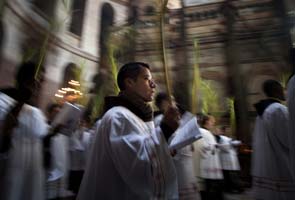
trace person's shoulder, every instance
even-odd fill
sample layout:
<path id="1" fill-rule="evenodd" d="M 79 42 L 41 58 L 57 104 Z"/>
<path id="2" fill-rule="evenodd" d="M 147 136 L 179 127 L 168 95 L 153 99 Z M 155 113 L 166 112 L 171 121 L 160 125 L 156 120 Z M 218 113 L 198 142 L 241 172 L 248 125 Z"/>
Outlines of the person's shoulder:
<path id="1" fill-rule="evenodd" d="M 229 137 L 224 135 L 220 135 L 221 139 L 222 139 L 226 141 L 233 140 Z"/>
<path id="2" fill-rule="evenodd" d="M 13 98 L 4 93 L 0 92 L 0 102 L 1 104 L 10 105 L 14 103 L 15 101 Z"/>
<path id="3" fill-rule="evenodd" d="M 162 120 L 164 116 L 163 114 L 160 114 L 154 117 L 154 122 L 159 123 L 159 125 Z"/>
<path id="4" fill-rule="evenodd" d="M 220 135 L 220 136 L 222 143 L 231 143 L 229 142 L 233 141 L 233 139 L 229 137 L 224 135 Z"/>
<path id="5" fill-rule="evenodd" d="M 202 128 L 200 128 L 200 132 L 205 135 L 211 134 L 209 130 Z"/>
<path id="6" fill-rule="evenodd" d="M 290 79 L 288 84 L 288 88 L 289 87 L 294 87 L 295 83 L 295 75 L 293 75 Z M 291 88 L 293 89 L 295 88 Z"/>
<path id="7" fill-rule="evenodd" d="M 270 119 L 275 119 L 283 117 L 284 118 L 288 118 L 288 108 L 284 105 L 280 103 L 274 103 L 269 106 L 268 107 L 265 111 L 263 115 L 263 118 L 265 119 L 272 120 Z"/>
<path id="8" fill-rule="evenodd" d="M 32 116 L 33 118 L 41 120 L 46 121 L 46 119 L 45 115 L 42 110 L 34 106 L 33 106 L 26 104 L 24 105 L 25 109 L 25 112 L 26 110 L 27 114 Z"/>
<path id="9" fill-rule="evenodd" d="M 288 110 L 286 106 L 280 103 L 274 103 L 270 105 L 266 110 L 267 113 L 284 112 L 288 112 Z"/>
<path id="10" fill-rule="evenodd" d="M 127 118 L 131 116 L 132 114 L 132 112 L 128 109 L 122 106 L 116 106 L 112 108 L 107 111 L 104 115 L 102 120 L 116 119 L 119 118 Z"/>

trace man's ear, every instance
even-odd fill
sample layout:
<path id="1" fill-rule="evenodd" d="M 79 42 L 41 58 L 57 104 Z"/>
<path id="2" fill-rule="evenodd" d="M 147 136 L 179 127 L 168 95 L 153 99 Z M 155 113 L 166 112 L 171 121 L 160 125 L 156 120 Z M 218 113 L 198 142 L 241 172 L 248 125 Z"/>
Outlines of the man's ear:
<path id="1" fill-rule="evenodd" d="M 134 83 L 134 80 L 130 78 L 126 78 L 124 81 L 125 83 L 125 87 L 128 88 L 132 87 Z"/>

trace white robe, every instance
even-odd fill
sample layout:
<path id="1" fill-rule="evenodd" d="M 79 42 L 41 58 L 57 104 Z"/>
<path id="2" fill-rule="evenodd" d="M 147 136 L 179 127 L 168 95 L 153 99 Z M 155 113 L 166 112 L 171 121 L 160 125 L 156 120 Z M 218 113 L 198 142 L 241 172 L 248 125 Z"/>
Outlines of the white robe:
<path id="1" fill-rule="evenodd" d="M 177 149 L 177 153 L 173 158 L 177 174 L 178 183 L 179 191 L 179 196 L 181 200 L 195 200 L 200 199 L 200 197 L 197 188 L 197 182 L 194 169 L 193 160 L 193 154 L 194 148 L 192 144 L 178 150 Z M 185 112 L 182 116 L 181 120 L 180 121 L 180 127 L 184 126 L 187 122 L 193 118 L 194 116 L 193 114 L 189 112 Z M 175 136 L 173 135 L 172 135 L 171 139 Z"/>
<path id="2" fill-rule="evenodd" d="M 69 137 L 63 134 L 57 134 L 57 135 L 51 138 L 51 144 L 50 148 L 51 156 L 51 169 L 47 171 L 47 177 L 46 194 L 46 198 L 51 198 L 49 199 L 60 197 L 64 197 L 68 195 L 67 188 L 68 177 L 69 159 L 69 151 L 68 153 L 69 147 Z"/>
<path id="3" fill-rule="evenodd" d="M 1 181 L 6 187 L 0 188 L 0 199 L 7 200 L 41 200 L 45 199 L 45 179 L 43 167 L 42 142 L 42 139 L 47 132 L 48 126 L 45 117 L 39 109 L 25 104 L 22 109 L 18 117 L 18 125 L 14 130 L 12 136 L 12 146 L 7 156 L 7 161 L 6 176 Z M 8 111 L 15 102 L 12 98 L 0 92 L 0 119 L 2 124 Z M 0 165 L 4 163 L 0 161 Z"/>
<path id="4" fill-rule="evenodd" d="M 284 105 L 277 103 L 273 103 L 266 108 L 262 116 L 257 117 L 254 131 L 253 140 L 252 172 L 253 182 L 253 194 L 256 199 L 267 200 L 293 200 L 295 196 L 295 183 L 292 179 L 289 163 L 288 115 L 287 109 Z"/>
<path id="5" fill-rule="evenodd" d="M 293 74 L 293 76 L 289 81 L 288 85 L 287 98 L 287 104 L 289 112 L 289 133 L 290 157 L 290 161 L 293 177 L 295 181 L 295 77 Z"/>
<path id="6" fill-rule="evenodd" d="M 209 131 L 205 129 L 201 128 L 200 127 L 201 134 L 202 132 L 202 137 L 203 137 L 201 145 L 200 164 L 200 177 L 204 179 L 208 179 L 217 180 L 223 179 L 222 169 L 219 156 L 219 151 L 220 151 L 216 146 L 217 144 L 214 135 Z"/>
<path id="7" fill-rule="evenodd" d="M 193 143 L 194 150 L 193 153 L 192 158 L 193 156 L 193 162 L 194 172 L 196 180 L 196 184 L 197 184 L 198 191 L 202 191 L 205 190 L 205 184 L 203 179 L 201 178 L 200 173 L 200 168 L 201 156 L 202 152 L 203 138 L 201 138 Z"/>
<path id="8" fill-rule="evenodd" d="M 125 107 L 117 106 L 109 110 L 102 119 L 97 131 L 89 160 L 87 164 L 77 200 L 93 200 L 102 199 L 106 200 L 129 199 L 143 200 L 156 199 L 178 199 L 177 182 L 175 170 L 166 142 L 160 133 L 157 133 L 153 122 L 144 122 L 138 117 Z"/>
<path id="9" fill-rule="evenodd" d="M 86 130 L 82 130 L 78 129 L 71 135 L 70 140 L 70 170 L 79 171 L 83 171 L 85 170 L 86 160 L 88 156 L 91 139 L 93 134 L 89 132 Z M 83 133 L 80 132 L 83 131 Z"/>
<path id="10" fill-rule="evenodd" d="M 68 153 L 69 145 L 69 140 L 68 136 L 66 136 L 62 134 L 58 134 L 52 138 L 50 150 L 52 158 L 51 159 L 51 164 L 52 168 L 48 173 L 49 176 L 47 181 L 54 181 L 61 178 L 66 176 L 69 165 L 69 157 Z"/>
<path id="11" fill-rule="evenodd" d="M 154 121 L 155 127 L 159 127 L 161 123 L 164 116 L 163 114 L 161 114 L 157 115 L 154 119 Z"/>
<path id="12" fill-rule="evenodd" d="M 235 148 L 232 143 L 233 141 L 232 139 L 226 136 L 221 135 L 220 138 L 220 142 L 218 145 L 219 150 L 220 148 L 219 155 L 220 159 L 222 168 L 223 170 L 227 170 L 236 171 L 240 170 L 240 165 L 238 159 L 237 153 Z"/>

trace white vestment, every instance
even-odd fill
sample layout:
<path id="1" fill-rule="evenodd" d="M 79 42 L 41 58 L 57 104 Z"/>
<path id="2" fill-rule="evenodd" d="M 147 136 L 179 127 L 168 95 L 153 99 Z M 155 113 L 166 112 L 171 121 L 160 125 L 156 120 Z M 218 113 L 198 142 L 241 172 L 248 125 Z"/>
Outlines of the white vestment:
<path id="1" fill-rule="evenodd" d="M 85 130 L 78 129 L 71 135 L 70 140 L 70 170 L 79 171 L 83 171 L 85 170 L 86 160 L 88 156 L 89 152 L 90 145 L 91 139 L 93 136 L 93 134 L 89 132 L 85 129 Z"/>
<path id="2" fill-rule="evenodd" d="M 179 191 L 179 196 L 181 200 L 195 200 L 200 199 L 200 197 L 197 188 L 196 177 L 194 172 L 193 161 L 193 157 L 192 159 L 194 148 L 192 144 L 181 149 L 177 150 L 177 153 L 173 158 L 177 174 L 178 183 Z M 182 116 L 182 117 L 180 121 L 180 127 L 184 126 L 187 122 L 191 120 L 194 116 L 193 114 L 189 112 L 185 112 Z M 195 128 L 199 128 L 196 124 Z M 172 138 L 176 135 L 172 135 L 172 137 L 170 138 Z"/>
<path id="3" fill-rule="evenodd" d="M 295 77 L 293 74 L 293 76 L 289 81 L 288 85 L 287 98 L 287 104 L 289 112 L 289 135 L 290 157 L 290 161 L 293 177 L 295 181 Z"/>
<path id="4" fill-rule="evenodd" d="M 254 131 L 253 140 L 252 172 L 253 182 L 253 194 L 256 199 L 267 200 L 293 200 L 295 196 L 295 183 L 292 179 L 290 166 L 289 163 L 289 150 L 288 127 L 288 112 L 286 107 L 279 103 L 271 103 L 264 111 L 262 115 L 257 117 Z"/>
<path id="5" fill-rule="evenodd" d="M 163 119 L 164 115 L 162 114 L 157 115 L 155 118 L 154 116 L 154 121 L 155 127 L 161 126 L 160 125 Z"/>
<path id="6" fill-rule="evenodd" d="M 236 171 L 240 170 L 240 167 L 236 150 L 232 143 L 233 141 L 232 139 L 226 136 L 221 135 L 220 137 L 220 141 L 218 145 L 219 150 L 220 148 L 219 155 L 220 159 L 222 168 L 223 170 L 227 170 Z"/>
<path id="7" fill-rule="evenodd" d="M 78 196 L 77 200 L 94 200 L 101 199 L 105 200 L 132 199 L 140 200 L 161 199 L 178 199 L 176 172 L 168 148 L 167 144 L 161 133 L 157 133 L 153 122 L 145 122 L 125 107 L 117 106 L 111 109 L 104 115 L 98 128 L 87 165 Z"/>
<path id="8" fill-rule="evenodd" d="M 66 136 L 62 134 L 57 134 L 56 136 L 52 137 L 50 150 L 52 158 L 51 159 L 51 170 L 48 171 L 48 180 L 46 181 L 54 181 L 61 178 L 66 176 L 68 168 L 69 160 L 68 150 L 69 150 L 69 140 L 68 136 Z"/>
<path id="9" fill-rule="evenodd" d="M 193 147 L 194 149 L 192 157 L 193 157 L 193 162 L 194 172 L 196 180 L 198 191 L 202 191 L 205 190 L 204 180 L 201 178 L 200 173 L 200 166 L 201 156 L 202 152 L 203 138 L 201 138 L 193 143 Z"/>
<path id="10" fill-rule="evenodd" d="M 205 129 L 201 128 L 200 129 L 203 139 L 200 141 L 202 141 L 201 145 L 200 164 L 200 177 L 204 179 L 209 179 L 218 180 L 223 179 L 222 169 L 219 156 L 219 151 L 220 151 L 216 146 L 217 144 L 214 135 L 209 131 Z"/>
<path id="11" fill-rule="evenodd" d="M 42 112 L 36 108 L 25 104 L 22 109 L 18 117 L 18 124 L 12 134 L 12 145 L 7 155 L 6 164 L 6 174 L 0 182 L 6 187 L 0 188 L 0 200 L 41 200 L 45 199 L 45 176 L 43 168 L 42 139 L 47 134 L 48 127 L 46 120 Z M 2 123 L 11 107 L 15 104 L 15 101 L 7 95 L 0 93 L 0 119 Z M 0 165 L 4 163 L 3 160 L 0 160 Z"/>
<path id="12" fill-rule="evenodd" d="M 69 137 L 63 134 L 57 134 L 57 135 L 51 138 L 50 153 L 51 151 L 51 166 L 50 170 L 47 171 L 47 179 L 46 194 L 46 198 L 50 198 L 51 199 L 59 197 L 64 197 L 68 195 L 67 188 L 68 177 L 69 159 Z"/>

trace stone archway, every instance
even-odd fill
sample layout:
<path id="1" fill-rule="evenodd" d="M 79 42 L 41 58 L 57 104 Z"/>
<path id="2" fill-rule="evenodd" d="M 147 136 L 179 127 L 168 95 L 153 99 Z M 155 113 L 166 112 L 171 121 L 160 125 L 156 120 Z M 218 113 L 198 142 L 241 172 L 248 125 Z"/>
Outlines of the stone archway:
<path id="1" fill-rule="evenodd" d="M 76 79 L 80 77 L 77 77 L 77 70 L 79 70 L 79 67 L 74 63 L 71 63 L 67 64 L 67 65 L 64 70 L 63 78 L 62 80 L 61 87 L 67 87 L 69 86 L 68 82 L 72 80 L 78 80 Z"/>

